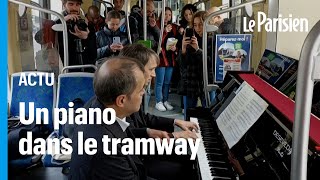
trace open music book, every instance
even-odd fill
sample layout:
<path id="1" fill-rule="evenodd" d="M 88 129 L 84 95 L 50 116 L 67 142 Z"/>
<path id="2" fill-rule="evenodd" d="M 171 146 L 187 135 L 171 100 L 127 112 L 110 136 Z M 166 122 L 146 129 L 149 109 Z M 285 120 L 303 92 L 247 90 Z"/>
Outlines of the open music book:
<path id="1" fill-rule="evenodd" d="M 259 95 L 254 92 L 252 87 L 248 83 L 244 81 L 242 85 L 239 88 L 236 95 L 230 103 L 220 115 L 216 120 L 217 124 L 225 139 L 229 147 L 232 148 L 241 138 L 258 119 L 266 109 L 267 109 L 268 105 Z"/>

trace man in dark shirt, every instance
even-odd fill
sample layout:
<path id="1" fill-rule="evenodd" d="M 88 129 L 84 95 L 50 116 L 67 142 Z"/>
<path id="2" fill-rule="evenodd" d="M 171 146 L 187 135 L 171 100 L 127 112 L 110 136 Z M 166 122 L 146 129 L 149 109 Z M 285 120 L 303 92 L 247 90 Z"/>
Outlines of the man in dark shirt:
<path id="1" fill-rule="evenodd" d="M 105 25 L 105 18 L 100 15 L 99 12 L 99 8 L 96 6 L 90 6 L 88 9 L 88 11 L 86 15 L 86 17 L 88 20 L 88 24 L 93 26 L 95 31 L 96 32 L 100 31 L 101 29 L 102 31 Z"/>
<path id="2" fill-rule="evenodd" d="M 83 20 L 80 16 L 80 8 L 83 0 L 63 0 L 63 5 L 65 9 L 63 13 L 65 21 L 67 22 L 68 30 L 68 42 L 69 62 L 68 64 L 64 64 L 64 66 L 76 65 L 91 64 L 95 64 L 97 54 L 96 47 L 96 39 L 95 32 L 93 27 L 89 25 L 87 29 L 82 29 L 76 24 L 73 29 L 69 26 L 72 24 L 78 22 L 81 18 L 83 22 Z M 59 31 L 58 35 L 59 41 L 59 53 L 64 63 L 63 37 L 63 33 Z M 59 20 L 55 22 L 60 25 L 61 21 Z"/>
<path id="3" fill-rule="evenodd" d="M 147 2 L 147 8 L 146 6 L 147 14 L 147 40 L 151 40 L 151 46 L 154 51 L 157 51 L 158 44 L 160 36 L 160 30 L 156 23 L 155 11 L 154 2 L 153 0 L 146 0 Z M 143 40 L 143 35 L 144 31 L 143 30 L 143 7 L 142 6 L 141 11 L 136 12 L 132 12 L 130 15 L 130 20 L 129 20 L 131 36 L 134 42 L 138 40 Z M 142 3 L 143 5 L 143 1 L 141 1 Z"/>
<path id="4" fill-rule="evenodd" d="M 124 4 L 124 0 L 113 0 L 114 8 L 114 10 L 118 11 L 122 11 L 123 6 Z"/>
<path id="5" fill-rule="evenodd" d="M 103 147 L 102 138 L 106 135 L 110 138 L 115 138 L 123 140 L 125 138 L 135 138 L 128 127 L 130 123 L 126 122 L 126 117 L 139 110 L 144 92 L 144 83 L 145 83 L 143 66 L 135 60 L 125 57 L 114 57 L 102 64 L 95 74 L 94 81 L 94 87 L 95 95 L 84 107 L 87 111 L 91 108 L 100 108 L 102 113 L 106 108 L 113 108 L 116 114 L 116 120 L 111 126 L 104 123 L 100 124 L 83 124 L 76 127 L 74 134 L 72 143 L 73 149 L 69 179 L 74 180 L 138 180 L 142 179 L 147 180 L 152 179 L 146 176 L 144 165 L 136 155 L 124 155 L 121 151 L 123 144 L 117 144 L 117 154 L 106 155 Z M 97 150 L 95 154 L 89 156 L 86 152 L 79 156 L 78 148 L 78 142 L 79 132 L 82 132 L 84 141 L 89 138 L 94 138 L 97 142 Z M 98 121 L 99 116 L 95 116 L 91 120 Z M 109 141 L 108 147 L 114 149 Z"/>

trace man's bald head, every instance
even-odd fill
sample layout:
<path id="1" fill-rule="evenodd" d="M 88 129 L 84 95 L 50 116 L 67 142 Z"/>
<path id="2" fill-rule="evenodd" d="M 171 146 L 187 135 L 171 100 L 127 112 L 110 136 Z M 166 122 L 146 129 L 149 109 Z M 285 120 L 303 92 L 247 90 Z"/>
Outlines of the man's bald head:
<path id="1" fill-rule="evenodd" d="M 155 11 L 154 0 L 146 0 L 146 5 L 147 3 L 146 11 L 147 9 L 147 15 L 148 17 L 152 17 L 154 15 Z M 144 6 L 144 2 L 145 0 L 141 0 L 141 12 L 139 13 L 143 13 Z M 138 0 L 137 5 L 139 2 Z"/>
<path id="2" fill-rule="evenodd" d="M 89 15 L 90 14 L 95 13 L 99 14 L 99 8 L 96 6 L 93 5 L 89 7 L 88 10 Z"/>
<path id="3" fill-rule="evenodd" d="M 100 17 L 99 8 L 96 6 L 91 6 L 88 8 L 87 17 L 90 22 L 94 22 L 96 20 Z"/>
<path id="4" fill-rule="evenodd" d="M 95 93 L 99 100 L 103 103 L 108 105 L 114 103 L 116 99 L 119 95 L 131 95 L 137 85 L 137 77 L 144 77 L 144 68 L 142 64 L 137 60 L 132 58 L 119 56 L 117 57 L 110 58 L 104 62 L 96 72 L 94 78 L 94 89 Z"/>
<path id="5" fill-rule="evenodd" d="M 220 25 L 223 21 L 223 18 L 219 15 L 215 16 L 213 16 L 209 22 L 209 24 L 213 25 L 220 26 Z M 219 8 L 214 6 L 215 7 L 212 7 L 208 10 L 207 11 L 209 15 L 222 9 Z"/>

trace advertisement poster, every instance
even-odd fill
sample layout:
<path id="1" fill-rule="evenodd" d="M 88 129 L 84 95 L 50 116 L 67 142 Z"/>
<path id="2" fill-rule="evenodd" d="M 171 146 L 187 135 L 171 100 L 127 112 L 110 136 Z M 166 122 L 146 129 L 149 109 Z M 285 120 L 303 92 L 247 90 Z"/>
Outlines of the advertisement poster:
<path id="1" fill-rule="evenodd" d="M 290 72 L 290 74 L 292 74 L 290 69 L 293 69 L 290 67 L 297 63 L 295 59 L 286 56 L 266 49 L 261 59 L 257 69 L 256 74 L 273 86 L 275 86 L 280 79 L 284 76 L 288 78 L 286 74 Z"/>
<path id="2" fill-rule="evenodd" d="M 218 83 L 222 82 L 227 71 L 250 71 L 251 51 L 251 42 L 252 38 L 251 34 L 220 34 L 216 36 L 215 61 L 215 82 Z"/>

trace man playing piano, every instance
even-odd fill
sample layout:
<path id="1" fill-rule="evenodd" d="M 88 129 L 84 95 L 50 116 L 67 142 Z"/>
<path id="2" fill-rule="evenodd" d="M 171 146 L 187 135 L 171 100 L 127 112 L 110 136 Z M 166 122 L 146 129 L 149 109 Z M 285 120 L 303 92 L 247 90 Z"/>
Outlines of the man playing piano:
<path id="1" fill-rule="evenodd" d="M 128 127 L 129 125 L 125 117 L 139 110 L 144 92 L 144 71 L 143 66 L 130 58 L 116 57 L 102 64 L 95 74 L 94 81 L 94 87 L 95 95 L 84 107 L 85 109 L 94 108 L 100 108 L 102 111 L 106 108 L 113 108 L 116 113 L 116 121 L 113 125 L 99 124 L 86 124 L 78 125 L 75 130 L 72 143 L 73 148 L 69 179 L 72 180 L 86 180 L 90 179 L 95 180 L 101 179 L 108 180 L 137 180 L 142 179 L 151 180 L 152 178 L 147 177 L 144 165 L 138 157 L 134 155 L 125 155 L 121 154 L 121 145 L 117 145 L 118 155 L 108 155 L 104 154 L 102 141 L 98 141 L 97 152 L 93 155 L 84 154 L 79 156 L 78 149 L 78 132 L 83 132 L 83 139 L 93 138 L 97 140 L 102 139 L 106 134 L 111 138 L 135 138 Z M 98 116 L 94 116 L 94 120 L 97 121 Z M 112 147 L 110 143 L 108 147 Z"/>

